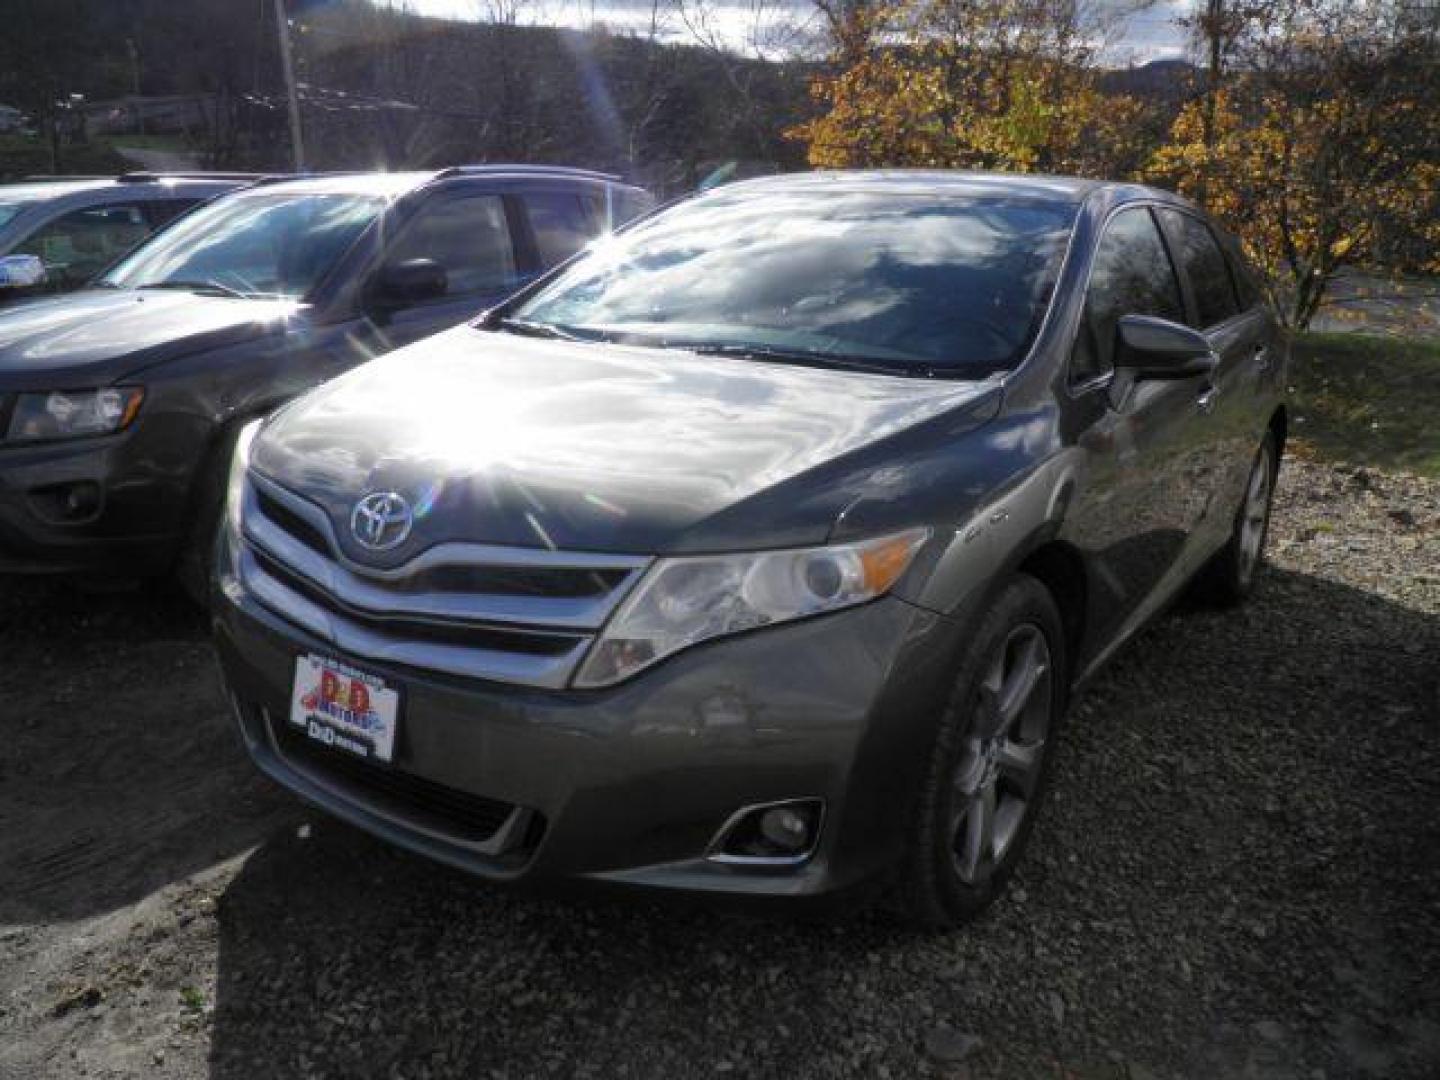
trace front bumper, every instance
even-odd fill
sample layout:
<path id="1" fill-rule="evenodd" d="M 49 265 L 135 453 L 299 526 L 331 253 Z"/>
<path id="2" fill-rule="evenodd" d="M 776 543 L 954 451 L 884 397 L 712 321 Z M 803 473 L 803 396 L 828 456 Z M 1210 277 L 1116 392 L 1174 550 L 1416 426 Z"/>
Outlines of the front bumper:
<path id="1" fill-rule="evenodd" d="M 119 435 L 28 446 L 0 446 L 0 573 L 87 573 L 146 576 L 164 573 L 173 562 L 181 537 L 178 524 L 187 493 L 188 473 L 175 477 L 158 475 L 155 460 L 136 460 L 137 444 L 131 432 Z M 72 517 L 63 512 L 58 498 L 75 485 L 88 485 L 97 498 L 92 511 Z"/>
<path id="2" fill-rule="evenodd" d="M 119 434 L 32 445 L 0 445 L 0 573 L 80 573 L 132 577 L 160 576 L 170 571 L 186 535 L 197 469 L 206 453 L 208 425 L 187 413 L 158 409 Z M 57 498 L 74 485 L 90 485 L 96 499 L 92 513 L 70 516 L 62 511 Z M 0 429 L 4 426 L 4 395 L 0 395 Z"/>
<path id="3" fill-rule="evenodd" d="M 939 709 L 951 683 L 959 624 L 891 597 L 837 614 L 721 640 L 681 653 L 622 685 L 602 691 L 545 691 L 438 675 L 337 656 L 402 687 L 400 731 L 393 767 L 378 788 L 286 741 L 284 731 L 297 655 L 312 652 L 336 657 L 334 648 L 287 623 L 248 596 L 217 593 L 213 625 L 221 661 L 246 747 L 262 771 L 334 815 L 402 846 L 489 879 L 565 878 L 738 896 L 814 896 L 839 892 L 883 876 L 901 854 Z M 705 857 L 711 841 L 737 808 L 792 798 L 824 799 L 825 823 L 812 857 L 797 867 L 726 866 Z M 446 808 L 472 796 L 526 812 L 509 820 L 515 835 L 480 842 L 446 818 Z"/>

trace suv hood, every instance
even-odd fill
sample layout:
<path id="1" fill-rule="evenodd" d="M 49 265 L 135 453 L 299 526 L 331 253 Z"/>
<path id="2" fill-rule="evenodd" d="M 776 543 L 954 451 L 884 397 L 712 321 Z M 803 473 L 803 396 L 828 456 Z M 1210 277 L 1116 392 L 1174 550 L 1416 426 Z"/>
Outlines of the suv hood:
<path id="1" fill-rule="evenodd" d="M 252 468 L 323 507 L 347 556 L 374 566 L 396 566 L 435 542 L 459 541 L 582 551 L 650 553 L 786 546 L 824 541 L 844 508 L 863 495 L 853 477 L 880 475 L 895 492 L 894 455 L 864 452 L 940 417 L 948 437 L 994 411 L 999 385 L 850 373 L 667 350 L 537 339 L 460 327 L 375 361 L 293 402 L 268 422 L 252 448 Z M 349 525 L 356 501 L 376 490 L 400 493 L 416 511 L 410 540 L 379 556 L 359 547 Z"/>
<path id="2" fill-rule="evenodd" d="M 106 385 L 159 362 L 205 349 L 237 343 L 278 327 L 298 308 L 294 302 L 206 296 L 177 290 L 126 291 L 97 289 L 25 303 L 0 311 L 0 389 L 66 389 Z"/>

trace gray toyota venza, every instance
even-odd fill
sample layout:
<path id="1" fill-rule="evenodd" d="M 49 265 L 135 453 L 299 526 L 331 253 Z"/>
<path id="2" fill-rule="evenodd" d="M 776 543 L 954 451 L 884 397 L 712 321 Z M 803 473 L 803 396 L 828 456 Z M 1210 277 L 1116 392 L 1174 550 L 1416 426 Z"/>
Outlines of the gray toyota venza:
<path id="1" fill-rule="evenodd" d="M 1035 824 L 1069 695 L 1187 584 L 1218 603 L 1243 600 L 1256 577 L 1285 430 L 1285 346 L 1238 246 L 1183 199 L 1146 187 L 1054 178 L 886 171 L 788 176 L 745 182 L 687 200 L 606 239 L 477 320 L 358 368 L 246 429 L 234 460 L 216 562 L 213 623 L 242 737 L 260 768 L 316 806 L 396 843 L 497 882 L 558 877 L 739 897 L 889 896 L 917 922 L 962 923 L 1000 892 Z"/>

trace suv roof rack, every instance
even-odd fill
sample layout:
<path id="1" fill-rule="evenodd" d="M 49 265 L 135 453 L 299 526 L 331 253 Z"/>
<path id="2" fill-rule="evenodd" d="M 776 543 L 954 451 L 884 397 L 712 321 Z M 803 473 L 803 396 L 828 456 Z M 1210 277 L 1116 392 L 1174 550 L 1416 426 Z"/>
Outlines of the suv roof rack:
<path id="1" fill-rule="evenodd" d="M 256 174 L 250 177 L 253 186 L 260 186 L 291 181 L 373 175 L 374 170 L 337 170 L 333 171 L 276 173 Z"/>
<path id="2" fill-rule="evenodd" d="M 135 171 L 122 174 L 115 178 L 117 183 L 146 183 L 169 179 L 232 181 L 254 181 L 260 179 L 262 174 L 245 172 L 203 171 L 167 171 L 158 172 L 146 171 Z"/>
<path id="3" fill-rule="evenodd" d="M 480 164 L 449 166 L 438 171 L 432 179 L 440 179 L 458 176 L 478 176 L 500 174 L 519 174 L 523 175 L 575 177 L 612 182 L 624 182 L 618 175 L 588 169 L 564 166 L 528 164 L 503 164 Z"/>
<path id="4" fill-rule="evenodd" d="M 108 175 L 91 175 L 87 174 L 67 175 L 31 174 L 21 178 L 18 182 L 54 183 L 74 181 L 87 181 L 110 180 L 115 177 Z M 4 181 L 8 183 L 13 181 Z"/>

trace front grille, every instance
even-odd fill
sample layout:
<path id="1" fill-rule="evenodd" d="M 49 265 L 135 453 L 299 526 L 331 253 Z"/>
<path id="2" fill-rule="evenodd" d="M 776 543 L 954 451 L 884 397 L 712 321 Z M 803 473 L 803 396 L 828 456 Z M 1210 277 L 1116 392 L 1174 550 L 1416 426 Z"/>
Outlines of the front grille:
<path id="1" fill-rule="evenodd" d="M 341 553 L 324 509 L 253 473 L 247 479 L 242 510 L 244 541 L 239 557 L 241 578 L 248 592 L 272 611 L 350 655 L 428 671 L 548 688 L 564 688 L 597 633 L 649 564 L 645 557 L 454 543 L 440 544 L 419 553 L 399 568 L 382 570 L 353 563 Z"/>
<path id="2" fill-rule="evenodd" d="M 294 513 L 278 500 L 261 491 L 256 493 L 257 507 L 261 513 L 304 545 L 322 556 L 328 554 L 328 543 L 324 534 L 299 515 Z"/>
<path id="3" fill-rule="evenodd" d="M 356 756 L 317 744 L 279 719 L 271 722 L 271 733 L 280 754 L 297 767 L 386 814 L 402 818 L 425 829 L 471 843 L 482 843 L 491 839 L 508 820 L 517 807 L 512 804 L 464 792 L 396 769 L 371 764 Z"/>
<path id="4" fill-rule="evenodd" d="M 511 627 L 500 627 L 443 620 L 428 621 L 346 609 L 345 615 L 358 625 L 383 633 L 402 636 L 409 640 L 446 644 L 461 647 L 508 651 L 545 656 L 563 655 L 575 649 L 585 638 L 581 634 L 531 633 Z M 300 595 L 332 610 L 340 610 L 334 599 L 318 587 L 261 552 L 256 552 L 257 562 L 264 571 Z"/>

